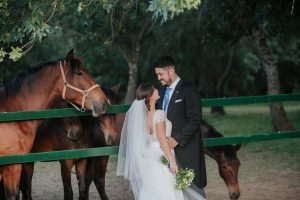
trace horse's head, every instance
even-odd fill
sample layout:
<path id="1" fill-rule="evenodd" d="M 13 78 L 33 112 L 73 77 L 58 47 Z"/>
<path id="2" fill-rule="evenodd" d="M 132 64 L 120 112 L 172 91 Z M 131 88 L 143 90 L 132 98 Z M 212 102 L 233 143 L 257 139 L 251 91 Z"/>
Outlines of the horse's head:
<path id="1" fill-rule="evenodd" d="M 61 126 L 62 127 L 64 128 L 64 132 L 67 134 L 67 138 L 73 141 L 77 141 L 83 133 L 83 131 L 80 118 L 78 117 L 65 117 L 67 118 L 63 118 L 60 120 Z"/>
<path id="2" fill-rule="evenodd" d="M 64 118 L 59 118 L 55 119 L 56 123 L 57 124 L 62 128 L 64 133 L 66 134 L 67 138 L 74 141 L 78 140 L 83 133 L 84 130 L 83 129 L 80 117 L 62 117 Z M 66 102 L 67 101 L 59 100 L 53 103 L 52 108 L 56 109 L 65 108 L 69 108 L 72 106 Z"/>
<path id="3" fill-rule="evenodd" d="M 235 200 L 239 198 L 240 194 L 239 186 L 238 181 L 238 173 L 240 165 L 240 162 L 237 156 L 237 151 L 240 149 L 241 145 L 239 144 L 237 145 L 228 145 L 209 147 L 205 147 L 205 153 L 214 159 L 215 159 L 218 165 L 219 173 L 220 175 L 223 179 L 229 191 L 229 195 L 232 200 Z M 219 138 L 224 136 L 219 132 L 212 126 L 206 122 L 204 120 L 200 125 L 201 133 L 203 138 Z"/>
<path id="4" fill-rule="evenodd" d="M 116 127 L 116 114 L 105 114 L 101 116 L 100 121 L 101 130 L 103 131 L 105 138 L 105 140 L 107 145 L 111 145 L 116 143 L 116 139 L 118 135 L 118 133 Z M 119 100 L 119 98 L 117 94 L 120 87 L 120 85 L 116 85 L 110 89 L 104 88 L 103 89 L 104 92 L 109 99 L 111 105 L 117 104 Z"/>
<path id="5" fill-rule="evenodd" d="M 240 165 L 240 162 L 237 156 L 237 151 L 240 149 L 241 145 L 239 144 L 237 145 L 230 145 L 220 146 L 220 152 L 221 152 L 216 158 L 218 164 L 219 172 L 220 175 L 223 179 L 228 188 L 229 192 L 229 195 L 231 200 L 235 200 L 239 198 L 240 194 L 240 192 L 238 180 L 238 173 Z"/>
<path id="6" fill-rule="evenodd" d="M 91 110 L 94 117 L 99 116 L 105 113 L 107 108 L 109 104 L 106 96 L 101 88 L 91 76 L 83 66 L 82 60 L 74 57 L 73 50 L 71 50 L 67 55 L 65 61 L 60 63 L 61 74 L 63 85 L 62 94 L 63 98 L 71 102 L 81 106 L 82 110 L 86 109 Z"/>

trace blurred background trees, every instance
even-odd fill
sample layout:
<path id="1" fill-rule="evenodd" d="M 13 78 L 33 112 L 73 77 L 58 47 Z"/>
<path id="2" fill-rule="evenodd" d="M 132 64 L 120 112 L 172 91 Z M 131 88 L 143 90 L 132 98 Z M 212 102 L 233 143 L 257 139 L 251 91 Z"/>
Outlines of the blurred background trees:
<path id="1" fill-rule="evenodd" d="M 101 85 L 111 86 L 121 82 L 121 89 L 120 94 L 123 98 L 125 103 L 130 103 L 134 98 L 136 87 L 141 81 L 151 81 L 156 82 L 156 78 L 151 68 L 153 61 L 158 57 L 166 54 L 175 58 L 178 72 L 181 77 L 196 84 L 200 93 L 203 98 L 211 98 L 258 95 L 300 92 L 300 26 L 299 5 L 293 0 L 214 0 L 150 1 L 126 0 L 84 0 L 70 1 L 64 0 L 38 1 L 26 0 L 22 1 L 12 0 L 0 0 L 0 81 L 1 85 L 5 82 L 11 80 L 17 73 L 37 64 L 63 57 L 69 49 L 75 48 L 77 55 L 85 57 L 85 65 Z M 270 109 L 275 130 L 288 130 L 292 129 L 281 104 L 270 104 Z M 223 107 L 212 108 L 211 112 L 220 115 L 226 114 Z"/>

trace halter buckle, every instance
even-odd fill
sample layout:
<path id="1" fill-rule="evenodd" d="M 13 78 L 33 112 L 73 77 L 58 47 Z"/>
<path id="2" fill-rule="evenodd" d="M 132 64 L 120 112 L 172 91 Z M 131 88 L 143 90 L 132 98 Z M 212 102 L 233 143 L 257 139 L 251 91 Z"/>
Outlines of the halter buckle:
<path id="1" fill-rule="evenodd" d="M 83 90 L 83 94 L 84 96 L 88 96 L 88 91 L 87 90 Z"/>
<path id="2" fill-rule="evenodd" d="M 81 107 L 80 110 L 80 112 L 85 112 L 87 110 L 85 108 Z"/>

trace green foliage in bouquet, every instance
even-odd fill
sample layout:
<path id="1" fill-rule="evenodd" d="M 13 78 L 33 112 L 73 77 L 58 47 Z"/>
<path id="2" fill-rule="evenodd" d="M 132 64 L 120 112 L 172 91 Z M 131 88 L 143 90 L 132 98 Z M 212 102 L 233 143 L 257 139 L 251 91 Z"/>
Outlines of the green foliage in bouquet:
<path id="1" fill-rule="evenodd" d="M 189 168 L 181 169 L 183 168 L 179 169 L 176 175 L 176 186 L 175 184 L 176 189 L 180 190 L 186 188 L 190 186 L 192 182 L 195 177 L 195 173 L 193 169 L 187 169 Z M 169 167 L 170 167 L 170 163 L 166 157 L 165 156 L 161 156 L 161 162 L 165 165 Z"/>
<path id="2" fill-rule="evenodd" d="M 169 164 L 169 162 L 165 156 L 161 156 L 161 161 L 164 165 L 168 166 Z"/>

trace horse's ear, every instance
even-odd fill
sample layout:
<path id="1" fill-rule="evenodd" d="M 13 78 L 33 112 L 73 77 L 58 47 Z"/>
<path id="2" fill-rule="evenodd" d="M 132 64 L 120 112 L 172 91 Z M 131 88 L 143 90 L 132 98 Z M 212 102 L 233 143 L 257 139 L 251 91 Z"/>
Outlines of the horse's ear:
<path id="1" fill-rule="evenodd" d="M 234 145 L 234 148 L 236 152 L 241 148 L 241 144 L 236 144 L 238 145 Z"/>
<path id="2" fill-rule="evenodd" d="M 116 94 L 118 94 L 118 92 L 120 88 L 120 83 L 116 85 L 111 88 L 112 91 Z"/>
<path id="3" fill-rule="evenodd" d="M 74 49 L 72 49 L 67 53 L 66 60 L 66 61 L 70 61 L 70 60 L 74 59 Z"/>
<path id="4" fill-rule="evenodd" d="M 221 151 L 220 157 L 223 158 L 225 157 L 224 151 Z"/>

